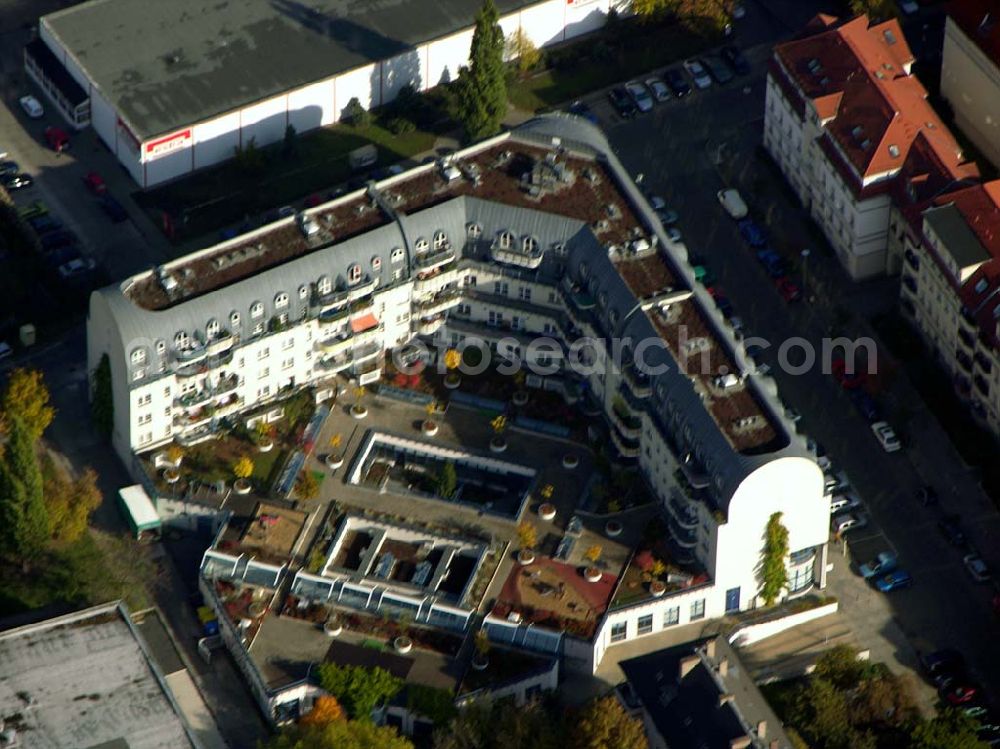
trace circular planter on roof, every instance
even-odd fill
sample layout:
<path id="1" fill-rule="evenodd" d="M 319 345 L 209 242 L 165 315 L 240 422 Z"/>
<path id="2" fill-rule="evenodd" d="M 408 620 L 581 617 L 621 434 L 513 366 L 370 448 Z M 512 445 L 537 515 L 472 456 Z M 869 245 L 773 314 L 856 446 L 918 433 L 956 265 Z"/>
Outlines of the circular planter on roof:
<path id="1" fill-rule="evenodd" d="M 236 493 L 240 495 L 244 495 L 249 494 L 252 488 L 252 485 L 248 479 L 240 478 L 233 483 L 233 488 Z"/>
<path id="2" fill-rule="evenodd" d="M 489 447 L 491 452 L 500 453 L 506 451 L 508 444 L 506 439 L 501 436 L 495 436 L 490 441 Z"/>
<path id="3" fill-rule="evenodd" d="M 360 420 L 366 418 L 368 414 L 368 409 L 364 405 L 358 404 L 353 404 L 350 409 L 350 415 L 354 418 Z"/>
<path id="4" fill-rule="evenodd" d="M 623 527 L 622 523 L 616 520 L 611 520 L 606 523 L 605 532 L 607 536 L 613 538 L 619 536 L 623 531 Z"/>
<path id="5" fill-rule="evenodd" d="M 163 477 L 164 481 L 168 484 L 173 484 L 178 482 L 180 478 L 180 472 L 175 468 L 167 467 L 163 472 Z"/>
<path id="6" fill-rule="evenodd" d="M 660 597 L 666 593 L 666 584 L 659 580 L 654 580 L 650 583 L 649 588 L 650 594 L 654 597 Z"/>
<path id="7" fill-rule="evenodd" d="M 517 562 L 522 565 L 529 565 L 535 561 L 535 555 L 533 551 L 529 549 L 521 549 L 517 554 Z"/>
<path id="8" fill-rule="evenodd" d="M 528 392 L 519 390 L 514 393 L 512 397 L 512 403 L 516 406 L 523 406 L 527 404 L 529 397 Z"/>
<path id="9" fill-rule="evenodd" d="M 568 454 L 563 455 L 562 461 L 562 465 L 565 469 L 572 470 L 576 468 L 579 464 L 579 457 L 573 454 Z"/>
<path id="10" fill-rule="evenodd" d="M 324 462 L 327 468 L 331 470 L 335 470 L 342 466 L 344 459 L 343 455 L 335 453 L 331 453 L 326 456 Z"/>
<path id="11" fill-rule="evenodd" d="M 599 582 L 603 577 L 601 570 L 595 567 L 590 566 L 585 568 L 584 572 L 584 576 L 587 582 L 594 583 Z"/>
<path id="12" fill-rule="evenodd" d="M 393 644 L 395 649 L 398 653 L 403 654 L 410 652 L 412 650 L 413 644 L 412 640 L 407 636 L 399 636 L 394 639 Z"/>
<path id="13" fill-rule="evenodd" d="M 336 637 L 340 635 L 342 631 L 342 626 L 338 618 L 337 619 L 335 616 L 331 617 L 324 623 L 323 628 L 324 633 L 329 637 Z"/>
<path id="14" fill-rule="evenodd" d="M 274 448 L 274 443 L 270 438 L 266 438 L 261 440 L 257 444 L 257 448 L 259 452 L 264 453 L 270 452 Z"/>
<path id="15" fill-rule="evenodd" d="M 461 377 L 457 374 L 452 372 L 446 375 L 444 379 L 444 384 L 447 389 L 456 389 L 460 386 L 461 382 Z"/>
<path id="16" fill-rule="evenodd" d="M 542 520 L 549 521 L 553 520 L 556 515 L 556 507 L 552 504 L 547 502 L 539 505 L 538 512 L 539 516 Z"/>
<path id="17" fill-rule="evenodd" d="M 431 419 L 425 419 L 421 425 L 421 430 L 424 435 L 434 437 L 439 431 L 439 426 L 437 422 Z"/>
<path id="18" fill-rule="evenodd" d="M 472 668 L 477 671 L 485 671 L 489 665 L 489 658 L 476 652 L 471 662 Z"/>

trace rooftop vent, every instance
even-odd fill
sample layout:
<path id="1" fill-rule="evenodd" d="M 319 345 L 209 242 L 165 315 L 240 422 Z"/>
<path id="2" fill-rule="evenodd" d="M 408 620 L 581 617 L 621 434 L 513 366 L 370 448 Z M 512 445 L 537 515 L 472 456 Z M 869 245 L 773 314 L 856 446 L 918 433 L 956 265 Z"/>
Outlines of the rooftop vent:
<path id="1" fill-rule="evenodd" d="M 852 137 L 856 140 L 860 140 L 864 134 L 864 130 L 862 126 L 859 125 L 854 127 L 851 131 Z"/>
<path id="2" fill-rule="evenodd" d="M 894 144 L 890 144 L 888 147 L 889 154 L 894 158 L 898 158 L 900 155 L 900 150 L 898 146 Z"/>
<path id="3" fill-rule="evenodd" d="M 817 58 L 811 58 L 807 63 L 808 70 L 814 75 L 820 74 L 823 70 L 822 64 L 820 62 Z"/>
<path id="4" fill-rule="evenodd" d="M 896 44 L 897 40 L 894 34 L 891 30 L 887 29 L 883 33 L 887 44 L 892 45 Z"/>
<path id="5" fill-rule="evenodd" d="M 866 138 L 860 142 L 860 147 L 863 151 L 867 151 L 871 146 L 871 141 Z"/>

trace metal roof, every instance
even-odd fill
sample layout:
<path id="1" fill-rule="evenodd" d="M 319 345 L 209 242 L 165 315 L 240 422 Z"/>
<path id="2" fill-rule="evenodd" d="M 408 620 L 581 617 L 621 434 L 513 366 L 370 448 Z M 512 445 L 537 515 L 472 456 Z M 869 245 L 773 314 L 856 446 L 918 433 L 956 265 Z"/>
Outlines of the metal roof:
<path id="1" fill-rule="evenodd" d="M 941 206 L 927 209 L 923 215 L 928 224 L 941 241 L 941 250 L 951 256 L 959 269 L 985 262 L 991 259 L 991 254 L 982 244 L 954 202 Z"/>

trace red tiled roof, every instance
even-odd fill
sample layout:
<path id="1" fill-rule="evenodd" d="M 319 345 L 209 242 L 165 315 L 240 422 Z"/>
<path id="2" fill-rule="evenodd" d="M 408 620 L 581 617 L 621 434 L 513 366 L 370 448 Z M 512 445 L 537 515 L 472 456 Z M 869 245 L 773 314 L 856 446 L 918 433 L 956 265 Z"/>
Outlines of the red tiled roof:
<path id="1" fill-rule="evenodd" d="M 813 34 L 775 46 L 775 54 L 804 95 L 810 99 L 822 119 L 832 119 L 826 128 L 859 177 L 852 180 L 859 192 L 864 179 L 901 169 L 919 135 L 935 153 L 937 164 L 953 177 L 964 176 L 964 159 L 959 146 L 926 100 L 927 93 L 918 80 L 908 73 L 914 58 L 897 20 L 892 20 L 869 27 L 867 16 L 860 16 L 836 26 L 830 17 L 815 20 L 809 27 Z"/>
<path id="2" fill-rule="evenodd" d="M 954 0 L 947 5 L 947 13 L 961 30 L 993 61 L 1000 64 L 1000 0 Z"/>

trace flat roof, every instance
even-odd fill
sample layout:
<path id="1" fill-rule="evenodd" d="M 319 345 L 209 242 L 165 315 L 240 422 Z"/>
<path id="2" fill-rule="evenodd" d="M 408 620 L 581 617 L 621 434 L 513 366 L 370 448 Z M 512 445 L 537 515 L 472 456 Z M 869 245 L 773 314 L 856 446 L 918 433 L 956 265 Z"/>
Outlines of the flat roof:
<path id="1" fill-rule="evenodd" d="M 95 0 L 47 15 L 42 20 L 141 139 L 168 133 L 250 104 L 371 63 L 399 56 L 424 42 L 452 34 L 472 25 L 481 0 L 383 0 L 360 2 L 353 0 L 181 0 L 147 3 L 130 0 Z M 441 81 L 420 81 L 420 64 L 415 52 L 412 59 L 404 58 L 395 76 L 432 86 Z M 501 15 L 532 4 L 538 0 L 496 0 Z"/>
<path id="2" fill-rule="evenodd" d="M 194 749 L 185 725 L 177 711 L 176 703 L 151 664 L 145 646 L 117 602 L 0 633 L 0 715 L 6 719 L 6 727 L 16 730 L 27 747 L 127 747 L 134 749 Z"/>
<path id="3" fill-rule="evenodd" d="M 959 269 L 985 262 L 991 259 L 991 254 L 982 244 L 954 202 L 941 206 L 930 208 L 924 212 L 924 218 L 936 235 L 940 237 L 942 250 L 950 255 Z"/>
<path id="4" fill-rule="evenodd" d="M 141 485 L 137 484 L 119 489 L 119 494 L 129 511 L 135 526 L 139 529 L 160 524 L 161 520 L 150 498 Z"/>

